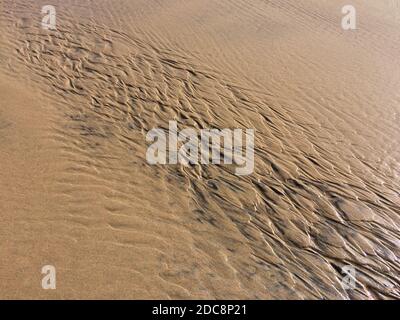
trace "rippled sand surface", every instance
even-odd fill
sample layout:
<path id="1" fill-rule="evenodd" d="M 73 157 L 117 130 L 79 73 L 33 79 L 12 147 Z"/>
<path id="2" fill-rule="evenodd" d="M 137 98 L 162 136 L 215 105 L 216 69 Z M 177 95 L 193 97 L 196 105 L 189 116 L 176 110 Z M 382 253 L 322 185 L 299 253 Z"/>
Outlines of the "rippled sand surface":
<path id="1" fill-rule="evenodd" d="M 357 9 L 357 30 L 345 31 L 341 28 L 342 8 L 346 1 L 297 0 L 188 0 L 51 1 L 57 10 L 57 31 L 41 29 L 41 9 L 48 1 L 0 0 L 0 298 L 22 298 L 301 299 L 400 299 L 400 151 L 399 147 L 400 73 L 400 5 L 393 1 L 351 1 Z M 167 128 L 169 120 L 176 120 L 181 128 L 255 128 L 255 172 L 248 176 L 236 176 L 229 165 L 164 166 L 148 164 L 145 157 L 147 148 L 146 133 L 154 127 Z M 41 267 L 48 264 L 57 267 L 57 290 L 41 289 Z M 341 268 L 347 264 L 356 267 L 357 289 L 343 289 Z"/>

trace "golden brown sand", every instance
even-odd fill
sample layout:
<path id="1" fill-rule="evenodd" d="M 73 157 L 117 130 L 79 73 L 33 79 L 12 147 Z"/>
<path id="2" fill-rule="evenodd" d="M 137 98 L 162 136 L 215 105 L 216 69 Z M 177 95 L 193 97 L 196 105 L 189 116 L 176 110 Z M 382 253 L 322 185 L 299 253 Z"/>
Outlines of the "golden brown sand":
<path id="1" fill-rule="evenodd" d="M 389 1 L 351 1 L 357 9 L 357 31 L 341 30 L 341 8 L 347 1 L 295 0 L 188 0 L 51 1 L 57 10 L 57 31 L 41 29 L 41 9 L 48 1 L 26 0 L 0 0 L 0 298 L 102 298 L 349 299 L 400 298 L 400 196 L 399 104 L 400 98 L 400 10 Z M 170 120 L 176 120 L 182 128 L 256 128 L 255 169 L 253 175 L 237 177 L 229 166 L 150 166 L 146 161 L 146 133 L 154 127 L 167 127 Z M 42 290 L 40 269 L 49 263 L 57 269 L 57 290 Z M 353 265 L 357 271 L 357 289 L 345 291 L 341 283 L 343 265 Z"/>

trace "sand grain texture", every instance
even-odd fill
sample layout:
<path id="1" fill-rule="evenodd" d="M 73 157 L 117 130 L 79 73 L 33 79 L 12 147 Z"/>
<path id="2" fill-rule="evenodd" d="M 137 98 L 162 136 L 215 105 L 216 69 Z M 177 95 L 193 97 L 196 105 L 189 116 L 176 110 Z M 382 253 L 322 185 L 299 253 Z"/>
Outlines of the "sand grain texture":
<path id="1" fill-rule="evenodd" d="M 105 1 L 51 1 L 57 10 L 57 31 L 44 31 L 40 26 L 42 1 L 0 0 L 0 215 L 0 298 L 77 298 L 246 299 L 400 299 L 399 263 L 400 225 L 399 170 L 400 12 L 392 9 L 390 1 L 353 1 L 358 9 L 358 30 L 347 32 L 340 27 L 342 1 L 241 0 Z M 154 127 L 167 128 L 169 120 L 176 120 L 181 128 L 256 128 L 254 174 L 242 177 L 236 176 L 231 166 L 150 166 L 146 161 L 146 133 Z M 51 264 L 57 268 L 57 290 L 43 290 L 40 285 L 42 265 Z M 357 289 L 345 291 L 341 284 L 341 267 L 350 264 L 357 268 Z"/>

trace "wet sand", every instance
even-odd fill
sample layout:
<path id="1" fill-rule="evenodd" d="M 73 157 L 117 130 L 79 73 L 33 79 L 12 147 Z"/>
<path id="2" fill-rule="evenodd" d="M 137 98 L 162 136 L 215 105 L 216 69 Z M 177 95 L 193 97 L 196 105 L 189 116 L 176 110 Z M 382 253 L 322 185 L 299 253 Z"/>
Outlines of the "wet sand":
<path id="1" fill-rule="evenodd" d="M 41 29 L 43 1 L 0 0 L 0 255 L 0 298 L 93 299 L 113 298 L 136 299 L 400 299 L 400 194 L 399 106 L 400 102 L 400 8 L 391 1 L 352 1 L 357 10 L 357 30 L 345 31 L 341 27 L 343 1 L 240 0 L 236 1 L 187 0 L 51 1 L 57 10 L 57 30 Z M 255 173 L 238 177 L 230 165 L 149 165 L 146 160 L 146 133 L 153 128 L 166 128 L 173 119 L 183 128 L 255 128 Z M 50 264 L 57 268 L 57 290 L 41 289 L 41 267 Z M 343 289 L 341 267 L 352 264 L 357 272 L 357 287 L 353 290 Z"/>

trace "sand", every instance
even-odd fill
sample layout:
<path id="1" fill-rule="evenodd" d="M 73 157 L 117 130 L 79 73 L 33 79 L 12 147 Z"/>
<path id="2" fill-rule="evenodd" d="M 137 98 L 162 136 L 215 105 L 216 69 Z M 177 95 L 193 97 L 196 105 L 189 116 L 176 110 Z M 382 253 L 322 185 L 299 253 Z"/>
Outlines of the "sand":
<path id="1" fill-rule="evenodd" d="M 57 12 L 57 30 L 43 30 L 41 9 L 48 1 L 0 0 L 0 299 L 396 299 L 400 298 L 400 176 L 399 124 L 400 82 L 400 8 L 394 1 L 351 1 L 357 9 L 357 29 L 346 31 L 341 28 L 342 8 L 346 1 L 295 0 L 219 0 L 51 1 Z M 238 177 L 230 165 L 150 165 L 146 160 L 146 133 L 153 128 L 167 128 L 169 121 L 176 121 L 181 128 L 255 128 L 255 173 Z M 41 269 L 45 265 L 56 266 L 57 284 L 56 290 L 43 290 Z M 348 264 L 356 269 L 356 289 L 344 290 L 341 269 Z"/>

